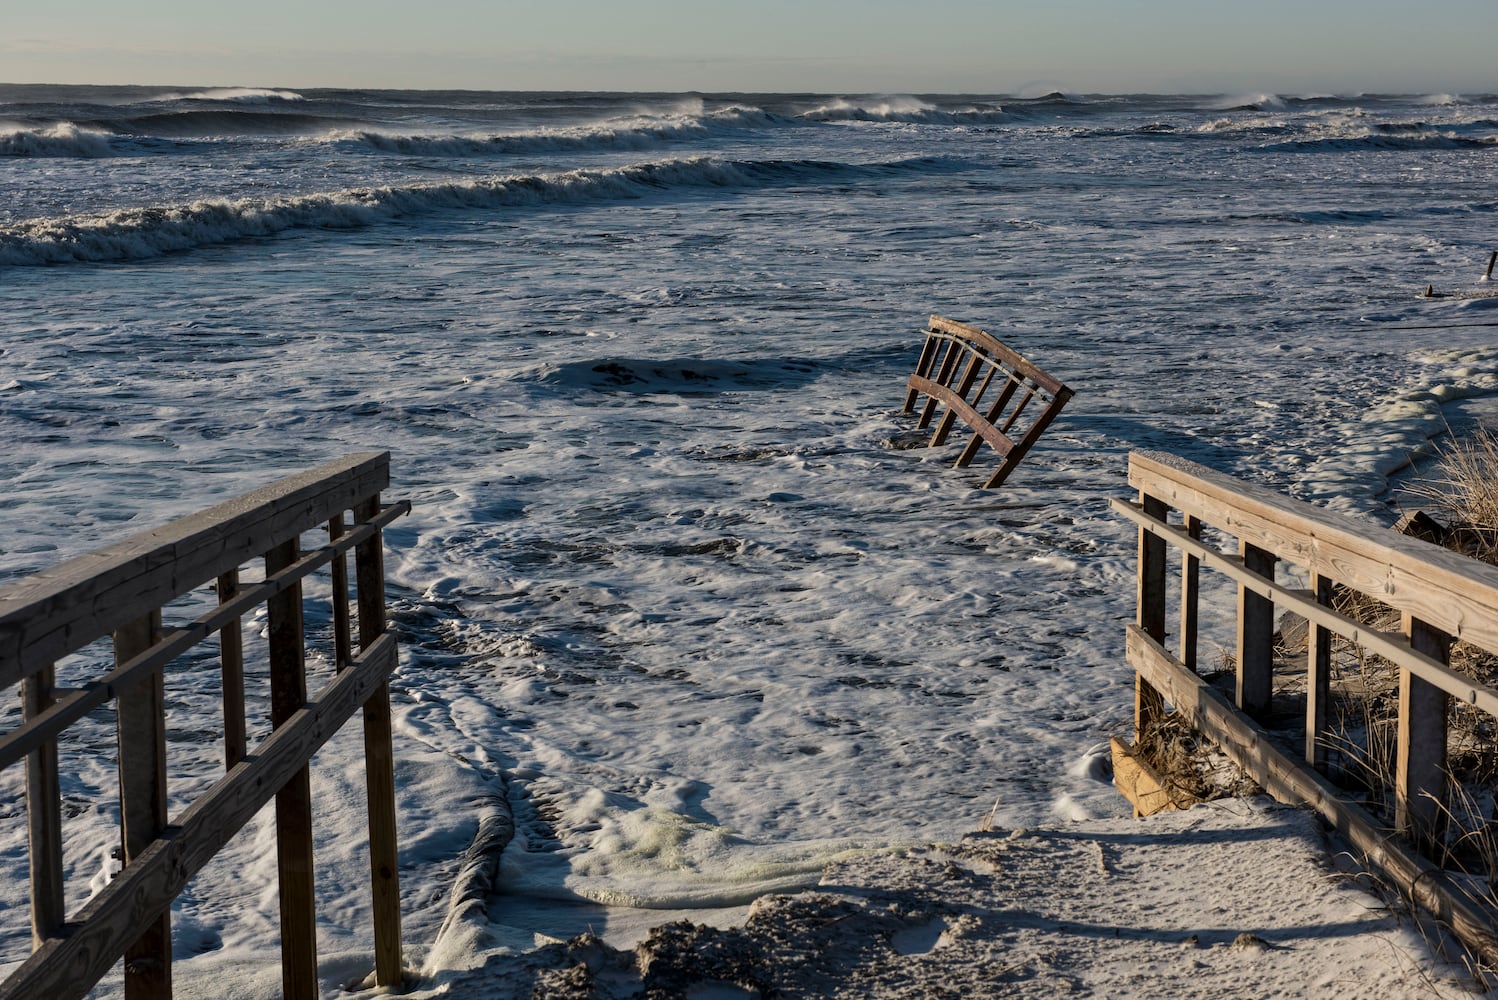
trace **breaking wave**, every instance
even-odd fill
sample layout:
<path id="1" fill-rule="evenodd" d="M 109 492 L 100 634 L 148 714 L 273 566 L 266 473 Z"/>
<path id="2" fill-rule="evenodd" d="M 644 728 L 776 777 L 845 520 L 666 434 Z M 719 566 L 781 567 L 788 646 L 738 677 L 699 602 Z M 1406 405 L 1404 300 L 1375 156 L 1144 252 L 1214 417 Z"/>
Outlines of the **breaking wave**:
<path id="1" fill-rule="evenodd" d="M 98 158 L 115 155 L 108 134 L 82 129 L 70 122 L 61 122 L 46 128 L 25 128 L 12 131 L 0 131 L 0 156 L 19 157 Z"/>
<path id="2" fill-rule="evenodd" d="M 755 108 L 732 107 L 700 115 L 679 115 L 664 117 L 644 117 L 590 126 L 494 135 L 404 135 L 365 130 L 337 133 L 329 137 L 334 143 L 395 154 L 469 157 L 584 150 L 645 150 L 684 140 L 710 139 L 731 131 L 795 124 L 794 120 Z"/>
<path id="3" fill-rule="evenodd" d="M 801 117 L 807 120 L 825 122 L 885 122 L 946 125 L 971 125 L 998 124 L 1012 120 L 1010 115 L 997 105 L 977 106 L 955 110 L 944 110 L 915 98 L 891 98 L 879 103 L 867 104 L 851 102 L 843 99 L 803 112 Z"/>
<path id="4" fill-rule="evenodd" d="M 798 183 L 846 182 L 915 173 L 953 173 L 972 168 L 969 162 L 935 157 L 866 165 L 811 160 L 727 161 L 698 158 L 641 164 L 611 170 L 581 170 L 555 174 L 497 176 L 466 181 L 391 187 L 360 187 L 333 192 L 266 199 L 206 200 L 173 206 L 128 208 L 105 214 L 36 219 L 0 227 L 0 265 L 18 266 L 145 259 L 246 238 L 266 237 L 297 229 L 352 229 L 398 218 L 440 212 L 640 199 L 666 191 L 711 188 L 751 189 Z"/>
<path id="5" fill-rule="evenodd" d="M 261 88 L 211 88 L 193 93 L 164 95 L 160 100 L 205 101 L 224 102 L 242 104 L 267 104 L 289 102 L 301 102 L 306 99 L 300 94 L 293 91 Z"/>

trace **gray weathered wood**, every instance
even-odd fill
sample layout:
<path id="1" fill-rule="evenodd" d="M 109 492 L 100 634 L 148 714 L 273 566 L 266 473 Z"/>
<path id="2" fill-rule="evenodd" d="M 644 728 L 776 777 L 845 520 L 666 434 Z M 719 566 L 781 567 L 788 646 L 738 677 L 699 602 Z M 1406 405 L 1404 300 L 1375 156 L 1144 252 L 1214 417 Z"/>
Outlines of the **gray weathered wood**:
<path id="1" fill-rule="evenodd" d="M 78 912 L 61 934 L 52 936 L 0 986 L 0 1000 L 83 997 L 111 967 L 142 925 L 164 910 L 199 870 L 294 777 L 312 756 L 384 684 L 397 664 L 395 641 L 387 634 L 362 653 L 304 706 L 192 804 L 142 854 Z"/>
<path id="2" fill-rule="evenodd" d="M 1406 668 L 1400 671 L 1397 752 L 1395 779 L 1395 823 L 1397 831 L 1409 837 L 1432 859 L 1439 861 L 1444 843 L 1445 818 L 1448 814 L 1446 799 L 1447 718 L 1448 700 L 1446 694 Z M 1451 640 L 1447 634 L 1405 614 L 1404 628 L 1413 649 L 1443 662 L 1449 659 Z"/>
<path id="3" fill-rule="evenodd" d="M 231 768 L 243 758 L 247 748 L 247 724 L 244 701 L 245 697 L 242 621 L 237 615 L 220 627 L 221 695 L 224 718 L 224 740 L 226 769 Z M 232 602 L 240 592 L 238 567 L 218 576 L 217 589 L 220 606 Z"/>
<path id="4" fill-rule="evenodd" d="M 1498 964 L 1498 934 L 1490 915 L 1468 901 L 1466 890 L 1456 887 L 1444 872 L 1406 848 L 1364 810 L 1345 799 L 1328 780 L 1281 752 L 1252 720 L 1238 710 L 1230 701 L 1178 661 L 1137 626 L 1129 626 L 1125 650 L 1130 666 L 1162 693 L 1175 710 L 1206 735 L 1273 797 L 1284 803 L 1312 807 L 1373 864 L 1396 880 L 1402 891 L 1446 925 L 1487 964 Z"/>
<path id="5" fill-rule="evenodd" d="M 374 532 L 410 510 L 409 502 L 401 501 L 384 508 L 377 519 L 357 526 L 341 538 L 336 546 L 323 546 L 306 554 L 292 566 L 261 582 L 247 587 L 242 585 L 238 595 L 191 623 L 167 633 L 153 649 L 134 658 L 97 681 L 90 682 L 60 698 L 34 720 L 0 738 L 0 770 L 9 767 L 97 707 L 117 697 L 119 691 L 138 678 L 165 665 L 229 623 L 324 566 L 338 551 L 345 551 L 370 537 Z"/>
<path id="6" fill-rule="evenodd" d="M 1491 715 L 1498 716 L 1498 691 L 1480 684 L 1433 658 L 1411 648 L 1402 633 L 1375 630 L 1316 602 L 1312 592 L 1281 586 L 1244 569 L 1241 558 L 1225 556 L 1191 539 L 1185 532 L 1144 515 L 1137 505 L 1115 498 L 1110 503 L 1114 510 L 1134 521 L 1143 529 L 1195 553 L 1205 565 L 1225 574 L 1238 583 L 1330 630 L 1401 667 L 1408 668 L 1428 682 L 1461 701 L 1474 706 Z"/>
<path id="7" fill-rule="evenodd" d="M 364 705 L 367 798 L 369 814 L 371 878 L 376 958 L 376 982 L 383 987 L 401 983 L 403 972 L 392 727 L 388 683 L 380 687 Z M 378 535 L 356 549 L 356 577 L 358 597 L 360 645 L 366 648 L 379 641 L 385 633 L 383 546 Z M 375 495 L 355 509 L 356 516 L 365 521 L 379 513 L 379 498 Z"/>
<path id="8" fill-rule="evenodd" d="M 1199 625 L 1200 559 L 1194 553 L 1182 551 L 1182 581 L 1180 593 L 1180 632 L 1178 648 L 1181 661 L 1194 672 L 1197 668 Z M 1185 519 L 1184 530 L 1190 538 L 1199 540 L 1201 536 L 1201 520 L 1188 515 Z"/>
<path id="9" fill-rule="evenodd" d="M 1408 613 L 1455 637 L 1498 650 L 1498 616 L 1490 613 L 1498 604 L 1498 569 L 1392 532 L 1370 530 L 1369 523 L 1328 511 L 1165 453 L 1137 452 L 1130 455 L 1130 486 L 1162 498 L 1167 504 L 1307 570 L 1332 578 L 1397 610 Z"/>
<path id="10" fill-rule="evenodd" d="M 334 626 L 335 652 L 335 668 L 340 670 L 352 659 L 351 621 L 349 603 L 348 567 L 346 555 L 340 554 L 330 563 L 330 596 Z M 329 543 L 336 546 L 346 531 L 342 511 L 328 522 Z"/>
<path id="11" fill-rule="evenodd" d="M 117 703 L 118 757 L 123 862 L 127 866 L 137 861 L 167 826 L 166 745 L 163 671 L 156 669 L 120 691 Z M 172 994 L 170 910 L 166 909 L 140 925 L 140 935 L 124 953 L 124 990 L 127 1000 L 170 1000 Z M 158 609 L 139 620 L 124 625 L 114 633 L 115 664 L 123 664 L 154 646 L 161 636 L 161 617 Z"/>
<path id="12" fill-rule="evenodd" d="M 372 452 L 342 458 L 38 573 L 0 591 L 0 686 L 7 687 L 94 640 L 167 604 L 173 598 L 259 556 L 288 535 L 309 529 L 388 485 L 388 453 Z"/>
<path id="13" fill-rule="evenodd" d="M 1325 736 L 1327 730 L 1331 675 L 1332 631 L 1317 621 L 1307 621 L 1307 690 L 1305 756 L 1307 762 L 1319 772 L 1325 774 L 1327 769 L 1327 748 Z M 1327 607 L 1331 605 L 1333 581 L 1313 573 L 1310 583 L 1310 591 L 1319 606 Z"/>
<path id="14" fill-rule="evenodd" d="M 1166 634 L 1166 545 L 1163 539 L 1147 531 L 1141 526 L 1138 539 L 1138 567 L 1136 605 L 1136 626 L 1158 642 L 1163 642 Z M 1135 722 L 1136 738 L 1143 738 L 1155 730 L 1164 717 L 1164 705 L 1159 692 L 1141 676 L 1136 677 Z M 1142 494 L 1140 503 L 1145 516 L 1163 522 L 1167 515 L 1167 507 L 1156 498 Z"/>
<path id="15" fill-rule="evenodd" d="M 34 947 L 59 931 L 66 917 L 64 897 L 61 804 L 57 743 L 49 738 L 30 752 L 26 760 L 26 799 L 28 830 L 32 938 Z M 23 721 L 33 720 L 51 707 L 54 700 L 55 672 L 51 666 L 37 672 L 22 683 Z"/>
<path id="16" fill-rule="evenodd" d="M 291 1000 L 315 1000 L 319 995 L 316 953 L 316 908 L 313 857 L 312 807 L 309 769 L 304 765 L 276 795 L 276 827 L 281 918 L 283 996 Z M 300 583 L 274 596 L 267 604 L 272 726 L 278 727 L 287 723 L 307 703 L 302 599 Z M 293 537 L 271 549 L 265 559 L 267 577 L 293 565 L 298 559 L 298 539 Z"/>
<path id="17" fill-rule="evenodd" d="M 1274 602 L 1240 583 L 1238 591 L 1237 630 L 1237 665 L 1236 676 L 1237 704 L 1250 716 L 1263 720 L 1269 713 L 1272 695 L 1274 644 Z M 1244 541 L 1241 545 L 1241 557 L 1247 572 L 1273 580 L 1276 560 L 1276 555 Z"/>

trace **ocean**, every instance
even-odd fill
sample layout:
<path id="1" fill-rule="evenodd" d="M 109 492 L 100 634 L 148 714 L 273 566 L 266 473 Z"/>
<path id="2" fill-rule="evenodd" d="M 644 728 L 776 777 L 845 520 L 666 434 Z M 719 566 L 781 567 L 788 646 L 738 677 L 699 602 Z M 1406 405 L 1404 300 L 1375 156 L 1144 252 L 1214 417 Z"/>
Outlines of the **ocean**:
<path id="1" fill-rule="evenodd" d="M 1 582 L 336 456 L 386 448 L 410 515 L 387 532 L 389 599 L 403 649 L 394 685 L 408 957 L 440 982 L 458 960 L 434 945 L 453 871 L 485 808 L 514 815 L 488 947 L 518 949 L 590 926 L 622 935 L 676 913 L 733 915 L 759 894 L 811 885 L 829 858 L 959 837 L 985 820 L 1011 827 L 1125 813 L 1098 763 L 1107 739 L 1132 724 L 1132 676 L 1123 662 L 1124 624 L 1133 618 L 1133 531 L 1110 512 L 1132 449 L 1164 450 L 1354 515 L 1390 522 L 1389 478 L 1498 395 L 1498 306 L 1481 277 L 1497 238 L 1498 96 L 702 95 L 0 86 L 0 426 L 5 434 Z M 913 422 L 898 411 L 931 313 L 980 325 L 1069 384 L 1077 395 L 1003 489 L 982 490 L 990 456 L 953 470 L 956 449 L 900 448 Z M 233 973 L 251 996 L 277 994 L 275 885 L 268 814 L 192 885 L 174 910 L 179 996 Z M 358 838 L 358 727 L 315 764 L 324 970 L 330 994 L 371 955 Z M 108 878 L 119 813 L 108 739 L 81 739 L 64 753 L 70 907 Z M 172 801 L 210 780 L 216 766 L 213 663 L 203 659 L 172 669 Z M 0 965 L 27 954 L 25 829 L 13 819 L 0 834 Z M 21 774 L 0 775 L 0 814 L 22 815 Z M 65 672 L 98 666 L 86 651 Z"/>

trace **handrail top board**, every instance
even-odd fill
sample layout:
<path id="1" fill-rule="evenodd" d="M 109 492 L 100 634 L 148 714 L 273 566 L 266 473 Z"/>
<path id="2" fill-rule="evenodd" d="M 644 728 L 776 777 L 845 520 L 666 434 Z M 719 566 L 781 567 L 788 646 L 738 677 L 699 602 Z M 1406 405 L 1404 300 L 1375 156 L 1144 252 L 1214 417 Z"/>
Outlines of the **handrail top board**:
<path id="1" fill-rule="evenodd" d="M 978 345 L 985 352 L 1022 376 L 1029 378 L 1045 391 L 1054 395 L 1063 393 L 1069 396 L 1073 393 L 1063 382 L 980 328 L 932 314 L 929 319 L 930 332 L 941 333 Z"/>
<path id="2" fill-rule="evenodd" d="M 1359 520 L 1236 478 L 1167 452 L 1135 451 L 1129 455 L 1129 485 L 1174 508 L 1313 572 L 1349 586 L 1454 636 L 1498 652 L 1498 568 L 1391 530 L 1378 532 Z"/>
<path id="3" fill-rule="evenodd" d="M 232 498 L 208 508 L 35 573 L 0 590 L 0 682 L 12 683 L 258 556 L 280 542 L 318 525 L 389 486 L 389 451 L 371 451 L 348 455 Z"/>

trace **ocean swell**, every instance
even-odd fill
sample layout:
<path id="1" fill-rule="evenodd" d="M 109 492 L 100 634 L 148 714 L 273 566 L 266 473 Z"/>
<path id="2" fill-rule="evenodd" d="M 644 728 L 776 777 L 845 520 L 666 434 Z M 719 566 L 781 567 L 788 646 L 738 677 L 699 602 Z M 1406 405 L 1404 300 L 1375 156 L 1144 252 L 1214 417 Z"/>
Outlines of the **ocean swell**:
<path id="1" fill-rule="evenodd" d="M 0 227 L 0 265 L 18 266 L 148 259 L 170 253 L 301 229 L 351 229 L 401 217 L 451 211 L 637 199 L 668 190 L 712 188 L 762 188 L 785 184 L 843 182 L 916 172 L 953 172 L 970 168 L 963 160 L 924 158 L 866 165 L 807 160 L 730 161 L 696 158 L 641 164 L 610 170 L 579 170 L 556 174 L 498 176 L 459 182 L 361 188 L 269 199 L 205 200 L 174 206 L 128 208 L 105 214 L 28 220 Z"/>
<path id="2" fill-rule="evenodd" d="M 103 133 L 81 129 L 71 122 L 60 122 L 47 128 L 25 128 L 12 131 L 0 131 L 0 156 L 17 157 L 99 158 L 114 155 L 109 136 Z"/>

